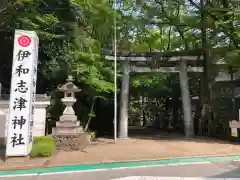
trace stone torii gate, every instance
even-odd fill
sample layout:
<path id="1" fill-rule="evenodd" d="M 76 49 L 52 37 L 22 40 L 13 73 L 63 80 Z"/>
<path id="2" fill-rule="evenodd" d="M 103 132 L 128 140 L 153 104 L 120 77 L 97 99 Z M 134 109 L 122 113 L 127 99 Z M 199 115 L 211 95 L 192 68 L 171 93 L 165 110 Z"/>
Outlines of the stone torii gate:
<path id="1" fill-rule="evenodd" d="M 118 137 L 123 139 L 128 137 L 128 109 L 129 93 L 129 89 L 130 73 L 133 72 L 143 73 L 150 72 L 176 73 L 179 73 L 180 79 L 180 83 L 182 98 L 183 109 L 184 119 L 184 129 L 186 137 L 190 137 L 194 136 L 193 124 L 192 115 L 191 101 L 189 89 L 187 72 L 203 72 L 202 62 L 203 56 L 201 51 L 187 52 L 175 52 L 164 52 L 166 53 L 158 52 L 151 53 L 133 54 L 117 54 L 117 62 L 122 65 L 122 83 L 120 95 L 120 109 L 119 132 Z M 105 59 L 109 61 L 114 61 L 115 59 L 113 55 L 105 55 Z"/>

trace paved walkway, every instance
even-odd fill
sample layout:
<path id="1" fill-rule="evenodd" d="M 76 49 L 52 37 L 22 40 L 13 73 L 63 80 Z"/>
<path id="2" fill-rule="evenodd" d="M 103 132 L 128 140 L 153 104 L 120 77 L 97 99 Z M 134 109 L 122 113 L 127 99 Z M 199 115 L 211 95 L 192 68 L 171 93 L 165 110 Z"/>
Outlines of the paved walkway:
<path id="1" fill-rule="evenodd" d="M 0 164 L 0 171 L 6 170 L 21 169 L 29 169 L 42 167 L 46 167 L 68 165 L 88 163 L 98 163 L 121 162 L 130 161 L 149 160 L 182 157 L 209 156 L 219 156 L 240 155 L 240 145 L 235 145 L 227 142 L 214 140 L 181 139 L 177 138 L 177 139 L 171 138 L 173 139 L 165 138 L 159 139 L 155 138 L 156 139 L 137 139 L 119 140 L 115 145 L 112 140 L 104 139 L 99 139 L 90 146 L 86 148 L 83 152 L 79 151 L 67 152 L 57 152 L 57 154 L 51 158 L 39 159 L 11 159 L 5 162 L 1 161 Z"/>
<path id="2" fill-rule="evenodd" d="M 119 162 L 141 160 L 145 160 L 160 159 L 182 157 L 205 156 L 217 156 L 236 155 L 240 155 L 240 145 L 234 145 L 226 142 L 214 140 L 207 140 L 185 139 L 173 139 L 151 140 L 134 139 L 124 140 L 119 140 L 116 145 L 110 140 L 103 139 L 99 139 L 98 142 L 93 143 L 93 145 L 85 149 L 84 152 L 59 152 L 49 163 L 52 165 L 65 164 L 63 165 L 72 164 L 90 163 L 109 162 Z"/>

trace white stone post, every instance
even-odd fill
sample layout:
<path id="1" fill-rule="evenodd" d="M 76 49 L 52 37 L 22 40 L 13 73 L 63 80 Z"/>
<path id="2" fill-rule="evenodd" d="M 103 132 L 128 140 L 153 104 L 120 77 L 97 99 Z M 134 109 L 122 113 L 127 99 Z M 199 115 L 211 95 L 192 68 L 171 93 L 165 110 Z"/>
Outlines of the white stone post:
<path id="1" fill-rule="evenodd" d="M 0 146 L 5 146 L 6 143 L 7 131 L 8 124 L 6 120 L 8 114 L 9 108 L 9 100 L 6 100 L 0 99 Z"/>
<path id="2" fill-rule="evenodd" d="M 44 95 L 40 95 L 38 94 L 36 95 L 35 110 L 34 118 L 33 133 L 33 137 L 44 136 L 45 136 L 46 118 L 46 109 L 49 104 L 50 106 L 50 99 Z"/>

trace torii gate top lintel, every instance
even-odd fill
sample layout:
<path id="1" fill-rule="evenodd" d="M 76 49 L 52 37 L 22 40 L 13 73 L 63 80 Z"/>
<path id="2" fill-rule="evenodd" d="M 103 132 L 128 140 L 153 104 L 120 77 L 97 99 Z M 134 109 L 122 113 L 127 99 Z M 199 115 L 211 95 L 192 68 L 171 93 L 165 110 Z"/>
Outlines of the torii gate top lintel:
<path id="1" fill-rule="evenodd" d="M 146 72 L 179 72 L 179 65 L 181 60 L 184 60 L 187 66 L 187 71 L 190 72 L 203 72 L 202 64 L 203 56 L 202 51 L 192 51 L 185 52 L 181 51 L 178 51 L 174 52 L 168 52 L 136 53 L 121 53 L 123 54 L 118 53 L 116 58 L 118 63 L 124 62 L 128 62 L 131 64 L 130 67 L 130 72 L 137 72 L 141 73 Z M 113 61 L 115 60 L 115 56 L 114 55 L 110 53 L 105 55 L 105 59 L 109 61 Z"/>
<path id="2" fill-rule="evenodd" d="M 131 62 L 151 61 L 153 60 L 158 61 L 164 61 L 162 60 L 169 61 L 179 61 L 182 59 L 188 61 L 192 61 L 203 60 L 203 55 L 202 51 L 172 51 L 170 52 L 154 52 L 136 53 L 131 52 L 127 53 L 117 53 L 117 61 L 125 61 L 127 60 Z M 103 57 L 104 56 L 106 60 L 114 61 L 115 59 L 114 55 L 111 51 L 110 53 L 103 53 Z"/>

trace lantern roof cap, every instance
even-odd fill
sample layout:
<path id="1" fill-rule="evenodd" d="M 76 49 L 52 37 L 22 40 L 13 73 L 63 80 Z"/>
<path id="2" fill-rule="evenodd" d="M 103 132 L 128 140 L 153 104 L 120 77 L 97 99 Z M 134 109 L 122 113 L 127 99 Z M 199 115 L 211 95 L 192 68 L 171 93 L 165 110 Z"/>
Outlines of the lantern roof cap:
<path id="1" fill-rule="evenodd" d="M 82 90 L 80 89 L 73 83 L 74 79 L 73 76 L 69 75 L 66 81 L 67 81 L 66 83 L 59 88 L 58 87 L 59 91 L 64 92 L 79 92 Z"/>

